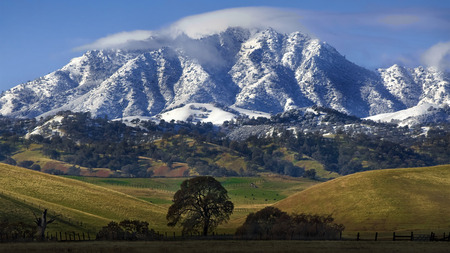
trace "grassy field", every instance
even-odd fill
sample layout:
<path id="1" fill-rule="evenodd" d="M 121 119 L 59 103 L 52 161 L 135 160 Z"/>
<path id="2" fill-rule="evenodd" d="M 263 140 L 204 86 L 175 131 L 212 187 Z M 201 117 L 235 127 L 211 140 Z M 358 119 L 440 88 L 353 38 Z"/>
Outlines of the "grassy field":
<path id="1" fill-rule="evenodd" d="M 235 206 L 235 210 L 228 224 L 225 224 L 219 228 L 219 232 L 234 233 L 235 229 L 242 224 L 246 216 L 251 212 L 255 212 L 269 205 L 271 205 L 299 191 L 301 191 L 319 182 L 306 179 L 297 179 L 285 177 L 265 175 L 261 177 L 218 178 L 217 178 L 227 190 L 230 197 Z M 69 177 L 78 180 L 103 187 L 129 195 L 158 205 L 167 210 L 172 203 L 171 201 L 174 195 L 184 178 L 103 178 L 81 177 Z"/>
<path id="2" fill-rule="evenodd" d="M 118 221 L 125 219 L 136 219 L 148 221 L 151 228 L 161 232 L 169 232 L 178 231 L 178 228 L 166 227 L 165 215 L 175 192 L 178 190 L 183 178 L 108 178 L 82 177 L 66 177 L 56 176 L 4 164 L 0 164 L 0 172 L 2 176 L 0 180 L 0 218 L 12 221 L 23 221 L 31 224 L 34 218 L 33 213 L 37 214 L 45 208 L 49 209 L 49 215 L 58 217 L 57 222 L 49 227 L 49 231 L 88 231 L 95 232 L 111 220 Z M 218 178 L 227 189 L 230 197 L 235 205 L 235 211 L 229 223 L 222 226 L 218 229 L 220 233 L 234 233 L 236 228 L 242 224 L 244 219 L 250 212 L 254 212 L 311 186 L 319 182 L 305 179 L 295 179 L 276 176 L 264 176 L 253 178 Z"/>
<path id="3" fill-rule="evenodd" d="M 32 161 L 41 166 L 41 171 L 44 171 L 52 169 L 56 169 L 65 172 L 72 166 L 71 164 L 56 160 L 48 158 L 42 154 L 42 145 L 36 144 L 31 144 L 28 149 L 23 148 L 18 152 L 11 157 L 18 163 L 25 161 Z M 103 168 L 94 168 L 94 172 L 89 172 L 88 168 L 78 166 L 81 170 L 81 175 L 86 176 L 108 177 L 112 173 L 109 169 Z"/>
<path id="4" fill-rule="evenodd" d="M 212 252 L 216 253 L 227 252 L 243 253 L 262 252 L 296 252 L 329 253 L 339 253 L 370 252 L 375 253 L 379 252 L 384 253 L 388 252 L 407 253 L 419 253 L 426 252 L 441 253 L 448 252 L 449 247 L 448 242 L 372 242 L 350 241 L 177 241 L 171 242 L 169 241 L 157 242 L 94 242 L 60 243 L 26 243 L 0 244 L 0 252 L 13 252 L 17 253 L 28 252 L 45 252 L 49 253 L 56 252 L 88 253 L 99 252 L 131 253 L 158 252 L 182 253 L 199 252 Z"/>
<path id="5" fill-rule="evenodd" d="M 432 231 L 443 231 L 448 233 L 450 229 L 450 165 L 433 167 L 383 170 L 359 173 L 343 177 L 317 185 L 289 197 L 275 204 L 275 206 L 290 213 L 294 212 L 298 213 L 303 212 L 309 213 L 332 214 L 338 223 L 343 223 L 346 227 L 346 231 L 409 231 L 413 230 Z"/>
<path id="6" fill-rule="evenodd" d="M 345 235 L 356 239 L 356 232 L 367 232 L 367 237 L 372 238 L 375 231 L 380 232 L 380 237 L 390 238 L 393 231 L 442 232 L 450 233 L 450 200 L 450 165 L 433 167 L 372 171 L 350 175 L 322 183 L 306 179 L 299 179 L 266 174 L 259 177 L 217 178 L 228 191 L 235 210 L 229 223 L 219 226 L 218 233 L 234 233 L 237 227 L 241 225 L 250 212 L 255 212 L 269 205 L 273 205 L 290 213 L 301 213 L 332 214 L 336 221 L 345 225 Z M 75 230 L 82 231 L 96 231 L 111 220 L 136 219 L 148 221 L 151 227 L 158 231 L 170 233 L 179 229 L 166 227 L 165 215 L 173 197 L 184 178 L 105 178 L 83 177 L 63 177 L 50 175 L 0 163 L 0 218 L 18 221 L 33 221 L 33 213 L 48 207 L 51 215 L 59 215 L 57 224 L 49 228 L 55 231 Z"/>
<path id="7" fill-rule="evenodd" d="M 55 176 L 18 167 L 0 164 L 0 201 L 5 204 L 0 209 L 0 216 L 4 219 L 10 219 L 11 213 L 18 214 L 12 218 L 26 220 L 33 216 L 33 211 L 49 208 L 50 215 L 59 217 L 59 225 L 49 226 L 49 230 L 68 229 L 73 229 L 74 225 L 78 225 L 79 229 L 95 231 L 100 227 L 105 225 L 112 220 L 137 219 L 149 221 L 151 227 L 165 227 L 164 217 L 166 212 L 165 208 L 113 190 L 67 178 Z M 65 225 L 72 224 L 72 226 Z"/>

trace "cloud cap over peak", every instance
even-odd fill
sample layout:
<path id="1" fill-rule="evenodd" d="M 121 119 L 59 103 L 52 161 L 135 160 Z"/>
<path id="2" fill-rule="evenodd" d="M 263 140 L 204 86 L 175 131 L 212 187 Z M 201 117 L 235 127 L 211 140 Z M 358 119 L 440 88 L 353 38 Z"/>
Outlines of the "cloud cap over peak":
<path id="1" fill-rule="evenodd" d="M 192 38 L 197 39 L 205 36 L 222 32 L 231 27 L 243 27 L 243 28 L 259 30 L 259 29 L 272 28 L 282 33 L 288 33 L 305 29 L 299 22 L 301 18 L 299 14 L 291 10 L 268 7 L 245 7 L 241 8 L 237 8 L 225 9 L 187 17 L 184 18 L 176 22 L 169 27 L 170 34 L 177 35 L 183 33 Z"/>
<path id="2" fill-rule="evenodd" d="M 104 37 L 97 40 L 92 43 L 81 46 L 74 49 L 76 51 L 84 51 L 92 49 L 135 49 L 154 48 L 168 42 L 181 35 L 185 35 L 193 39 L 198 39 L 206 36 L 223 32 L 230 27 L 240 27 L 252 30 L 259 30 L 268 28 L 272 28 L 282 33 L 288 33 L 296 31 L 306 31 L 299 21 L 301 17 L 297 12 L 279 8 L 265 7 L 244 7 L 236 8 L 226 9 L 185 17 L 166 27 L 157 31 L 138 30 L 127 32 L 122 32 Z"/>

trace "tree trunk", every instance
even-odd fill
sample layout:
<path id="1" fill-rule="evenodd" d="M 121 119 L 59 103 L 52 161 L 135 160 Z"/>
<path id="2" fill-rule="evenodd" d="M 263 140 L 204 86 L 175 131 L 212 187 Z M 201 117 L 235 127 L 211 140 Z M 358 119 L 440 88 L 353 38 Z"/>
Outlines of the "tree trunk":
<path id="1" fill-rule="evenodd" d="M 48 224 L 52 223 L 55 219 L 53 219 L 47 220 L 47 209 L 45 209 L 42 214 L 39 218 L 35 216 L 35 222 L 38 227 L 38 239 L 44 241 L 45 239 L 45 232 Z"/>
<path id="2" fill-rule="evenodd" d="M 209 220 L 205 220 L 204 226 L 203 229 L 203 236 L 207 236 L 208 232 L 209 224 Z"/>

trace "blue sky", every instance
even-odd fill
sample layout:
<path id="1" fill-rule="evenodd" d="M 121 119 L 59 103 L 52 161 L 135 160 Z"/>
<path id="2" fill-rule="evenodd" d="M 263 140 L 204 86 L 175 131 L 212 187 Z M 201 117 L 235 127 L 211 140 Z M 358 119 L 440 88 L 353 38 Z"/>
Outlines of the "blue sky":
<path id="1" fill-rule="evenodd" d="M 130 0 L 126 1 L 60 0 L 0 0 L 0 91 L 47 74 L 64 66 L 71 58 L 83 55 L 83 50 L 96 43 L 99 39 L 123 32 L 161 30 L 182 19 L 192 20 L 192 16 L 230 8 L 266 6 L 279 9 L 287 13 L 295 13 L 296 20 L 288 19 L 290 24 L 298 22 L 299 28 L 334 46 L 339 52 L 355 63 L 370 69 L 389 66 L 396 63 L 412 67 L 425 64 L 439 64 L 448 70 L 450 59 L 450 0 L 379 0 L 375 1 L 353 0 L 279 0 L 275 1 L 257 0 L 234 0 L 222 1 L 200 0 Z M 255 17 L 264 22 L 265 15 Z M 198 22 L 191 25 L 198 26 Z"/>

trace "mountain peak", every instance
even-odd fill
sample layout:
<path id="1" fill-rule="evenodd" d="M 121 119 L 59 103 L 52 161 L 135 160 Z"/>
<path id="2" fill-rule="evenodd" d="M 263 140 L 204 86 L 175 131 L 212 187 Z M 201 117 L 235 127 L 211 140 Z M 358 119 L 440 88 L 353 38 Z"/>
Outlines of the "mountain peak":
<path id="1" fill-rule="evenodd" d="M 17 86 L 0 95 L 0 114 L 21 117 L 36 117 L 55 113 L 62 110 L 89 112 L 94 116 L 106 115 L 110 118 L 130 116 L 152 116 L 191 103 L 218 103 L 225 107 L 234 107 L 271 113 L 276 113 L 296 108 L 318 105 L 361 117 L 405 109 L 423 102 L 438 104 L 447 101 L 450 93 L 448 76 L 426 69 L 407 69 L 398 65 L 372 72 L 349 62 L 330 45 L 301 32 L 284 33 L 270 27 L 258 28 L 245 28 L 238 26 L 231 26 L 216 33 L 210 32 L 200 38 L 193 38 L 183 34 L 176 38 L 160 37 L 154 33 L 146 42 L 146 47 L 94 50 L 88 51 L 83 55 L 73 59 L 64 67 L 39 79 Z"/>

